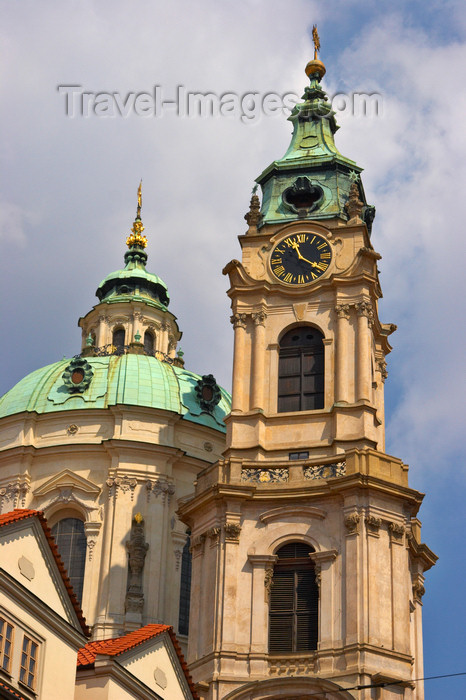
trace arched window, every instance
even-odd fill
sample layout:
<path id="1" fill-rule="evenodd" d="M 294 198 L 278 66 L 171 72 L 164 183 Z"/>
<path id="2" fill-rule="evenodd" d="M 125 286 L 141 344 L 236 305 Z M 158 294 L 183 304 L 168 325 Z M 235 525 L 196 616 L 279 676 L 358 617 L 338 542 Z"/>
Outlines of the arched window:
<path id="1" fill-rule="evenodd" d="M 146 330 L 144 334 L 144 350 L 146 354 L 153 354 L 154 352 L 154 335 L 151 331 L 147 330 Z"/>
<path id="2" fill-rule="evenodd" d="M 82 596 L 85 563 L 86 547 L 87 542 L 84 530 L 84 523 L 80 520 L 72 517 L 62 519 L 51 528 L 58 550 L 78 600 L 81 604 Z"/>
<path id="3" fill-rule="evenodd" d="M 180 600 L 179 601 L 179 622 L 178 626 L 180 634 L 188 635 L 189 627 L 190 600 L 191 580 L 191 564 L 190 541 L 190 537 L 188 532 L 188 538 L 183 548 L 181 566 Z"/>
<path id="4" fill-rule="evenodd" d="M 300 411 L 318 409 L 322 409 L 324 405 L 324 356 L 323 335 L 318 329 L 308 326 L 293 329 L 287 332 L 280 341 L 278 383 L 278 412 Z"/>
<path id="5" fill-rule="evenodd" d="M 318 589 L 315 576 L 314 565 L 308 554 L 316 550 L 302 542 L 294 542 L 281 547 L 276 553 L 278 557 L 274 567 L 273 580 L 270 597 L 269 620 L 269 653 L 274 654 L 309 651 L 317 649 L 318 633 Z"/>
<path id="6" fill-rule="evenodd" d="M 113 330 L 112 344 L 116 347 L 117 351 L 123 351 L 125 343 L 125 330 L 121 327 Z"/>

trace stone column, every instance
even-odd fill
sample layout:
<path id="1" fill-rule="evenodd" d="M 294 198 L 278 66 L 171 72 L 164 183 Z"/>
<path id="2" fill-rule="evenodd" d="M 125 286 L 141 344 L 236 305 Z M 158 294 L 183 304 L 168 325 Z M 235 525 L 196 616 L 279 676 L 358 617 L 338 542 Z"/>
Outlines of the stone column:
<path id="1" fill-rule="evenodd" d="M 335 308 L 338 317 L 336 347 L 336 354 L 335 401 L 341 403 L 348 403 L 349 399 L 348 394 L 348 368 L 347 364 L 348 350 L 349 313 L 350 309 L 349 304 L 338 304 Z"/>
<path id="2" fill-rule="evenodd" d="M 266 313 L 262 310 L 252 314 L 254 325 L 253 353 L 252 360 L 252 401 L 251 409 L 264 409 L 264 387 L 265 377 L 264 373 L 265 365 L 265 327 Z"/>
<path id="3" fill-rule="evenodd" d="M 100 315 L 98 318 L 98 324 L 96 332 L 96 346 L 101 347 L 111 342 L 108 338 L 108 317 L 104 315 Z"/>
<path id="4" fill-rule="evenodd" d="M 335 608 L 337 597 L 334 587 L 332 572 L 332 568 L 337 555 L 337 550 L 328 550 L 324 551 L 310 553 L 309 556 L 314 563 L 316 579 L 319 591 L 319 649 L 328 649 L 333 647 L 334 641 L 334 628 L 336 613 Z"/>
<path id="5" fill-rule="evenodd" d="M 357 369 L 356 400 L 370 402 L 371 398 L 371 327 L 373 320 L 373 312 L 371 302 L 363 301 L 356 304 L 356 308 L 358 316 L 357 335 L 357 343 L 356 347 L 357 355 L 357 361 L 356 365 Z"/>
<path id="6" fill-rule="evenodd" d="M 230 320 L 233 325 L 235 334 L 234 341 L 233 376 L 232 387 L 232 411 L 243 411 L 247 410 L 243 379 L 244 375 L 246 344 L 246 319 L 247 315 L 244 313 L 238 313 L 231 316 Z"/>
<path id="7" fill-rule="evenodd" d="M 168 321 L 165 320 L 161 322 L 160 331 L 157 335 L 155 348 L 159 351 L 166 354 L 168 353 L 168 336 L 170 328 L 170 325 Z"/>

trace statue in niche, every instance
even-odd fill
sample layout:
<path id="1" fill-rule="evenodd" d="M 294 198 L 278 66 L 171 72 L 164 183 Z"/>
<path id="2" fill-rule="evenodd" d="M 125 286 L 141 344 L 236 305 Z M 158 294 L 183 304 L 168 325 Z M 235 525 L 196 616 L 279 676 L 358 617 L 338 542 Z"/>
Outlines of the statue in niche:
<path id="1" fill-rule="evenodd" d="M 144 527 L 144 520 L 138 512 L 133 519 L 130 538 L 126 543 L 126 548 L 128 553 L 129 573 L 128 587 L 125 602 L 125 612 L 131 612 L 142 613 L 144 602 L 144 597 L 142 583 L 142 575 L 145 559 L 149 545 L 145 540 Z"/>

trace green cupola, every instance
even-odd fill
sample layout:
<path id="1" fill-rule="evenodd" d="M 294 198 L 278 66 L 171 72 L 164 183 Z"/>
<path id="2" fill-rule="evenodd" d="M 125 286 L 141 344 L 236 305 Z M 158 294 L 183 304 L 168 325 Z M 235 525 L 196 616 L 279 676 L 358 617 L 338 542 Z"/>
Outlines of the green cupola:
<path id="1" fill-rule="evenodd" d="M 128 247 L 124 257 L 125 267 L 109 274 L 100 284 L 96 292 L 99 301 L 108 303 L 124 301 L 129 298 L 134 299 L 139 297 L 147 302 L 151 301 L 166 307 L 169 303 L 168 288 L 161 278 L 154 274 L 147 272 L 146 265 L 148 256 L 145 249 L 147 245 L 147 237 L 143 235 L 144 227 L 141 218 L 142 194 L 140 183 L 138 190 L 138 201 L 136 217 L 130 234 L 125 241 Z"/>
<path id="2" fill-rule="evenodd" d="M 306 65 L 306 73 L 311 83 L 305 88 L 301 103 L 296 105 L 288 119 L 293 125 L 292 139 L 287 151 L 282 158 L 271 163 L 255 181 L 261 186 L 263 194 L 259 229 L 266 224 L 274 224 L 302 219 L 317 220 L 340 218 L 346 221 L 350 218 L 347 205 L 350 196 L 357 196 L 363 207 L 363 215 L 368 225 L 372 222 L 374 210 L 367 205 L 362 184 L 359 176 L 362 170 L 355 162 L 341 154 L 335 145 L 334 136 L 338 128 L 332 107 L 320 83 L 326 71 L 324 64 L 316 57 L 320 44 L 316 43 L 314 58 Z"/>

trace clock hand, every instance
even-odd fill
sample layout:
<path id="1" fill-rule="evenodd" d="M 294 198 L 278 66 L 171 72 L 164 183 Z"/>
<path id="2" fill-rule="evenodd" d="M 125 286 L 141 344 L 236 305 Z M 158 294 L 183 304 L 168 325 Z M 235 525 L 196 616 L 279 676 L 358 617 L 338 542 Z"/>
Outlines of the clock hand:
<path id="1" fill-rule="evenodd" d="M 299 249 L 299 244 L 295 241 L 291 241 L 291 245 L 296 251 L 300 260 L 302 260 L 306 262 L 315 268 L 322 269 L 321 264 L 316 262 L 310 261 L 303 256 L 302 255 Z"/>

